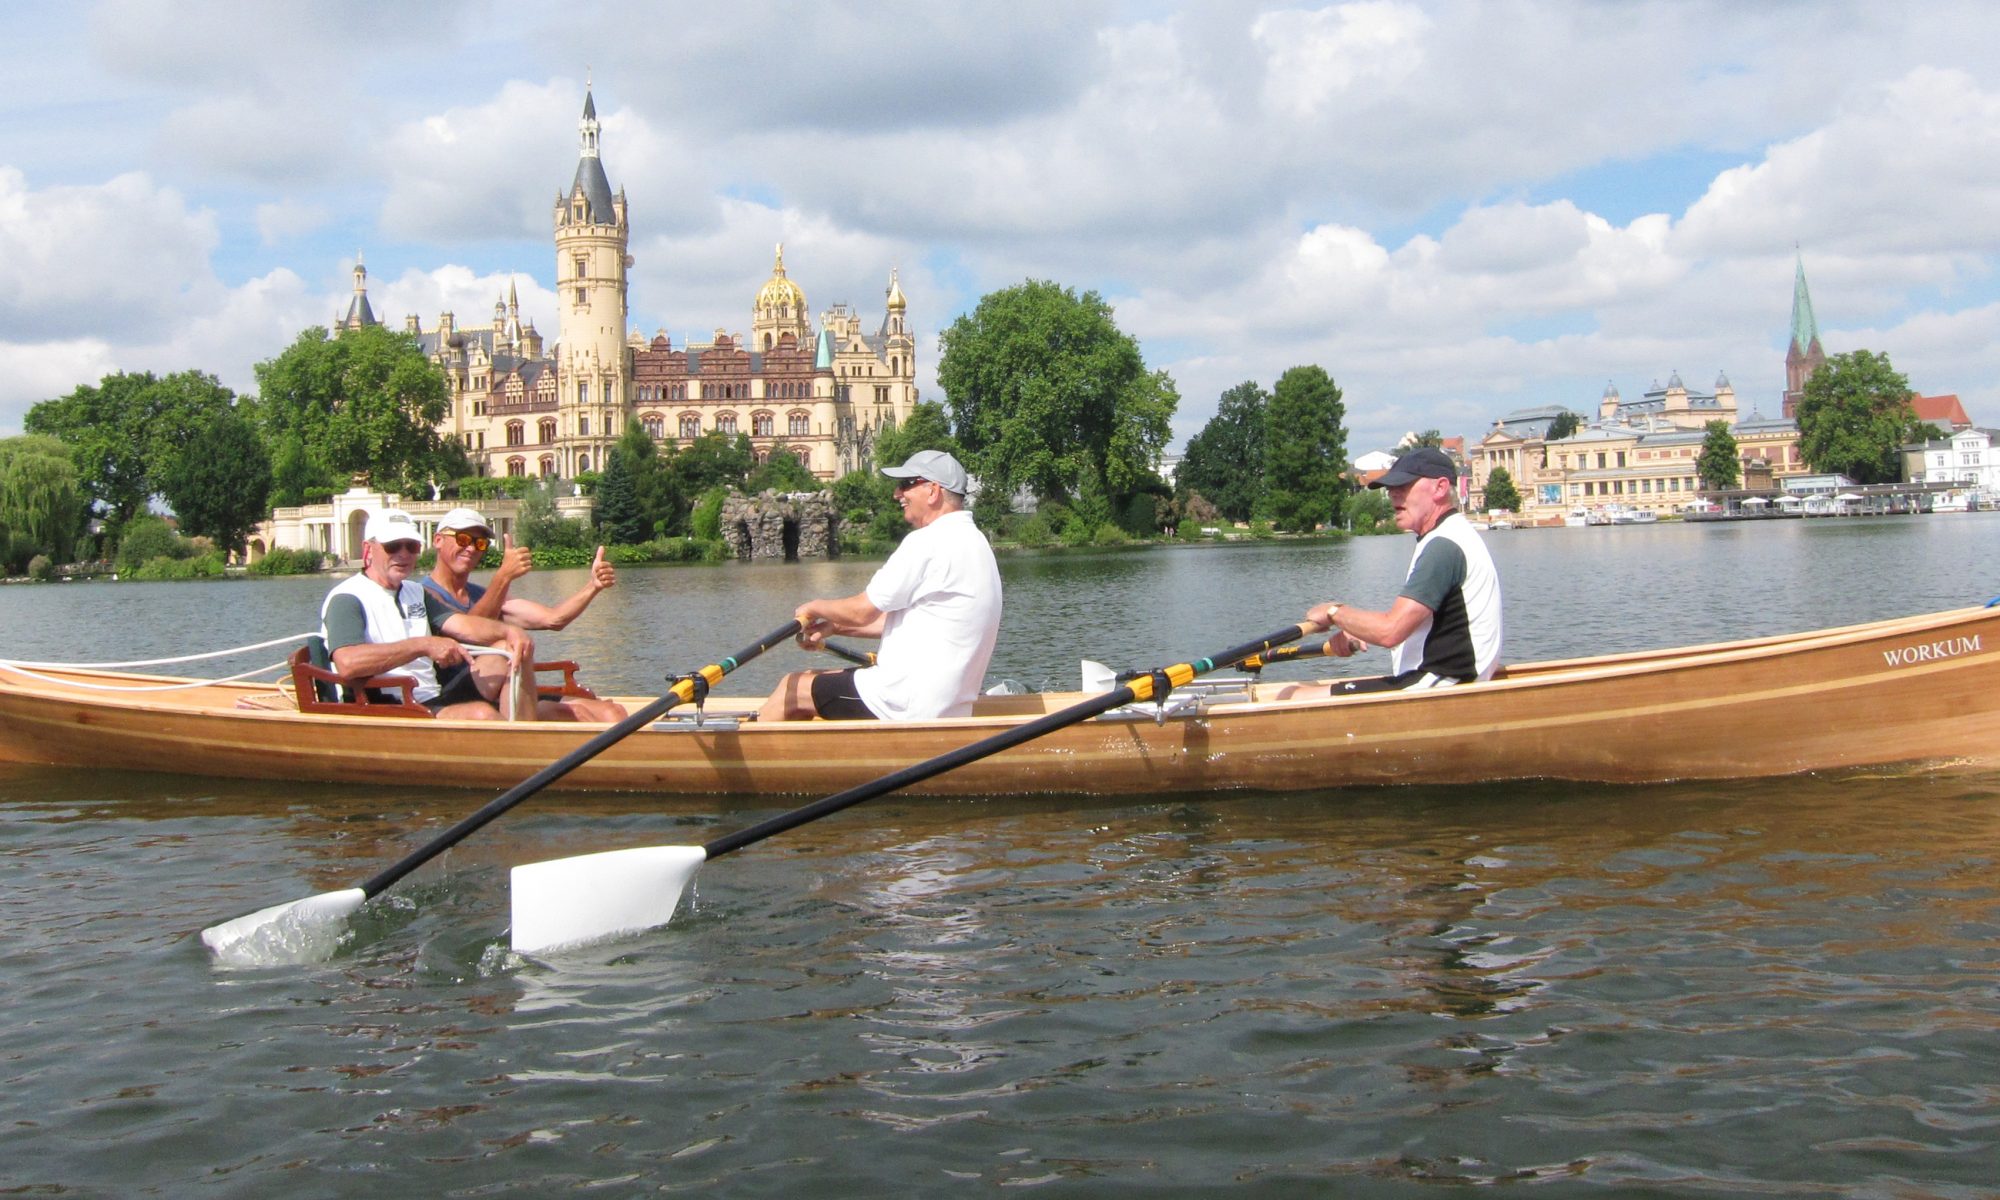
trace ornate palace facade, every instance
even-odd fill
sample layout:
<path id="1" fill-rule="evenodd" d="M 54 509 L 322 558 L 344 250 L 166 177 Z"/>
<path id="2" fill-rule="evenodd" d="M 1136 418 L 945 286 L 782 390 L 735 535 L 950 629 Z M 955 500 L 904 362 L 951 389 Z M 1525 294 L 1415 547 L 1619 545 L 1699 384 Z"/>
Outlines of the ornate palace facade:
<path id="1" fill-rule="evenodd" d="M 754 296 L 750 337 L 717 329 L 710 339 L 679 347 L 662 331 L 649 339 L 628 327 L 629 213 L 624 191 L 613 192 L 601 161 L 594 98 L 587 92 L 580 128 L 580 152 L 574 180 L 552 208 L 560 329 L 549 354 L 531 323 L 521 321 L 514 289 L 495 303 L 491 325 L 461 327 L 449 312 L 428 332 L 411 315 L 404 327 L 446 372 L 451 407 L 438 432 L 458 439 L 481 474 L 567 477 L 600 469 L 630 419 L 638 419 L 661 444 L 681 443 L 710 432 L 747 435 L 760 462 L 773 452 L 793 455 L 824 480 L 868 465 L 876 431 L 887 422 L 903 423 L 917 401 L 915 346 L 899 281 L 891 270 L 883 318 L 871 334 L 851 307 L 839 303 L 822 312 L 815 330 L 803 290 L 786 275 L 781 244 L 770 277 Z M 356 264 L 356 297 L 339 326 L 374 322 L 365 294 L 365 272 Z"/>

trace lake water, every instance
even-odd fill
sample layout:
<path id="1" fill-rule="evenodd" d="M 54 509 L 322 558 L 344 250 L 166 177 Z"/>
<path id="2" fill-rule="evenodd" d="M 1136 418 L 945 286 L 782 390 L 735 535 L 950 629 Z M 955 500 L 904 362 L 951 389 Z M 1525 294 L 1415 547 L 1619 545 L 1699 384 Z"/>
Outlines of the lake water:
<path id="1" fill-rule="evenodd" d="M 555 965 L 505 953 L 507 866 L 617 845 L 697 842 L 788 808 L 790 801 L 544 797 L 524 805 L 368 906 L 343 954 L 320 966 L 219 971 L 191 932 L 218 919 L 364 879 L 488 797 L 402 779 L 388 762 L 374 788 L 218 782 L 129 773 L 0 768 L 0 845 L 7 890 L 0 963 L 8 1019 L 0 1039 L 0 1189 L 56 1195 L 937 1195 L 1027 1186 L 1052 1194 L 1431 1196 L 1438 1185 L 1530 1184 L 1551 1195 L 2000 1196 L 2000 774 L 1899 772 L 1629 789 L 1568 785 L 1326 790 L 1281 796 L 874 801 L 707 866 L 672 927 Z M 1488 538 L 1505 580 L 1510 660 L 1751 636 L 1983 602 L 1999 590 L 2000 514 L 1504 532 Z M 1328 546 L 1249 545 L 1006 560 L 1007 616 L 993 675 L 1074 687 L 1079 657 L 1149 667 L 1212 652 L 1285 623 L 1318 599 L 1386 606 L 1408 558 L 1407 538 Z M 784 622 L 800 597 L 858 591 L 873 564 L 845 563 L 634 571 L 544 651 L 579 657 L 599 688 L 642 694 Z M 326 579 L 0 588 L 0 655 L 96 662 L 242 644 L 310 628 Z M 807 659 L 782 648 L 734 677 L 753 692 Z M 553 599 L 582 578 L 553 572 L 519 586 Z"/>

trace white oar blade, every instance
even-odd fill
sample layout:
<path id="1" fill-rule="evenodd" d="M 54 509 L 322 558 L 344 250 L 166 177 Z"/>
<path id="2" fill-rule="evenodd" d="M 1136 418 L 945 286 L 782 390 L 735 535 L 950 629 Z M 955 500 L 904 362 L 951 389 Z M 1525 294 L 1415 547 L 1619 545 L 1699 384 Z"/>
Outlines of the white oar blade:
<path id="1" fill-rule="evenodd" d="M 511 946 L 516 953 L 530 954 L 600 941 L 668 924 L 683 891 L 707 856 L 699 845 L 633 848 L 522 865 L 511 870 Z"/>
<path id="2" fill-rule="evenodd" d="M 1116 685 L 1117 675 L 1116 671 L 1102 663 L 1090 660 L 1080 660 L 1081 692 L 1089 694 L 1110 692 Z"/>
<path id="3" fill-rule="evenodd" d="M 363 890 L 357 888 L 320 894 L 267 908 L 202 930 L 200 937 L 219 961 L 232 966 L 268 966 L 329 960 L 347 933 L 345 919 L 363 905 L 367 898 Z"/>

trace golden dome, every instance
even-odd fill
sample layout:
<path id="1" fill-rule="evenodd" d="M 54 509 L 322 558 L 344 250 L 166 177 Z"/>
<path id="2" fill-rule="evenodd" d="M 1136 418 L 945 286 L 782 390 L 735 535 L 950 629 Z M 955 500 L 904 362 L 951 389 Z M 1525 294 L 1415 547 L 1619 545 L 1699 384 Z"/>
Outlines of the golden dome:
<path id="1" fill-rule="evenodd" d="M 892 276 L 887 295 L 887 308 L 891 311 L 902 311 L 906 309 L 906 302 L 903 294 L 900 289 L 897 269 L 892 268 Z"/>
<path id="2" fill-rule="evenodd" d="M 806 312 L 807 300 L 801 288 L 787 278 L 783 263 L 783 248 L 780 242 L 776 248 L 776 256 L 773 275 L 763 286 L 758 293 L 755 304 L 757 311 L 762 312 L 776 309 L 782 311 L 788 310 L 792 315 L 802 315 Z"/>

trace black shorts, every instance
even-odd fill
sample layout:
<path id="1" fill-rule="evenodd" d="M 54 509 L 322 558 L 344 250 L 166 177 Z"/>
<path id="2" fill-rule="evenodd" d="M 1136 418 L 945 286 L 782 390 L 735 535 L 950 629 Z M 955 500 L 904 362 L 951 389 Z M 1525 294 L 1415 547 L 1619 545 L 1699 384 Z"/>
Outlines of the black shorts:
<path id="1" fill-rule="evenodd" d="M 1337 696 L 1405 690 L 1414 685 L 1428 673 L 1423 670 L 1418 669 L 1391 676 L 1366 677 L 1334 683 L 1331 687 L 1331 694 Z"/>
<path id="2" fill-rule="evenodd" d="M 469 668 L 462 666 L 442 680 L 440 693 L 435 697 L 422 703 L 434 714 L 444 707 L 464 702 L 484 699 Z"/>
<path id="3" fill-rule="evenodd" d="M 879 719 L 860 698 L 854 680 L 857 667 L 842 670 L 822 672 L 815 675 L 811 682 L 811 694 L 817 715 L 823 719 L 838 720 L 866 720 Z"/>

